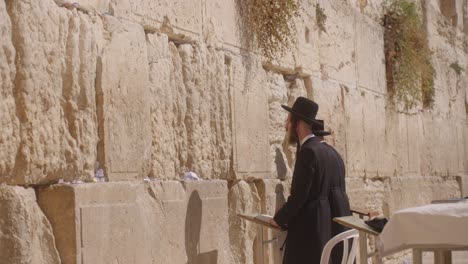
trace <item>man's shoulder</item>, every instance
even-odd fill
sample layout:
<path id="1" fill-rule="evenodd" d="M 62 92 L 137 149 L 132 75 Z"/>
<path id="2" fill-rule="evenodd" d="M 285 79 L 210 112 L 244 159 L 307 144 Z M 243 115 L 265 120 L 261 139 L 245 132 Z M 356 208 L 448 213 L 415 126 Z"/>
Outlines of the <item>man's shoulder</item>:
<path id="1" fill-rule="evenodd" d="M 311 138 L 311 139 L 306 142 L 302 148 L 311 150 L 312 151 L 317 154 L 318 153 L 329 153 L 333 156 L 336 155 L 341 157 L 341 156 L 335 148 L 327 143 L 320 140 Z"/>
<path id="2" fill-rule="evenodd" d="M 322 144 L 321 140 L 316 137 L 311 137 L 313 138 L 308 139 L 301 148 L 315 149 L 323 147 Z"/>

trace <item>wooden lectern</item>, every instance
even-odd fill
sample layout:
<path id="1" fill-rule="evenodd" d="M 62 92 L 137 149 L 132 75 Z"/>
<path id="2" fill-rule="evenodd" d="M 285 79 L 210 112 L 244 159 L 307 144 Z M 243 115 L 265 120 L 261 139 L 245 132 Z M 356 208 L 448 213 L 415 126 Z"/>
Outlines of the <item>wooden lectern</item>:
<path id="1" fill-rule="evenodd" d="M 274 226 L 269 223 L 255 218 L 256 215 L 248 214 L 237 214 L 240 218 L 255 223 L 257 226 L 257 233 L 256 246 L 259 250 L 258 263 L 264 264 L 264 246 L 272 243 L 276 243 L 279 244 L 279 234 L 274 237 L 273 238 L 268 240 L 264 240 L 264 230 L 265 228 L 275 230 L 275 231 L 286 232 L 280 228 Z M 279 247 L 281 246 L 280 244 Z"/>

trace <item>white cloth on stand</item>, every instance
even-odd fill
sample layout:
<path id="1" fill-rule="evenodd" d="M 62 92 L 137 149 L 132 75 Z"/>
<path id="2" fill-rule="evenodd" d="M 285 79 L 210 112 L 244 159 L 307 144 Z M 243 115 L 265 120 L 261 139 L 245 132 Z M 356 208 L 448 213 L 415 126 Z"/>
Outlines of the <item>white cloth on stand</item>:
<path id="1" fill-rule="evenodd" d="M 427 248 L 445 246 L 468 246 L 468 202 L 459 202 L 457 203 L 433 204 L 419 207 L 409 208 L 395 212 L 390 219 L 377 239 L 377 248 L 380 256 L 383 257 L 414 246 Z"/>

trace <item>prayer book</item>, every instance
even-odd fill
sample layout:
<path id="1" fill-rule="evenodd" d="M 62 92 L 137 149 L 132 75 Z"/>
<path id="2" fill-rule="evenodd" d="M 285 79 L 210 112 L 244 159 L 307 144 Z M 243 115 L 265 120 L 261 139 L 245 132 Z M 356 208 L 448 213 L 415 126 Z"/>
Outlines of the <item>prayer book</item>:
<path id="1" fill-rule="evenodd" d="M 255 215 L 249 214 L 238 214 L 239 217 L 246 220 L 254 222 L 254 223 L 262 225 L 266 227 L 278 230 L 280 230 L 282 229 L 272 225 L 271 225 L 269 221 L 273 218 L 272 216 L 264 214 L 259 214 Z"/>

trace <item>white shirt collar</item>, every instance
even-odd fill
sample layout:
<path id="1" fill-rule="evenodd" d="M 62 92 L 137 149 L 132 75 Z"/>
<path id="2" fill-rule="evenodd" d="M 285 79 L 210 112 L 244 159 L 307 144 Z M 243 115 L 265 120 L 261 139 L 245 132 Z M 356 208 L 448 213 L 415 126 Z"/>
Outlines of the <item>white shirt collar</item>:
<path id="1" fill-rule="evenodd" d="M 315 136 L 314 134 L 310 134 L 306 136 L 301 140 L 300 145 L 301 146 L 309 139 L 313 137 L 315 137 Z"/>

